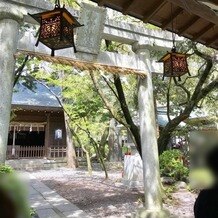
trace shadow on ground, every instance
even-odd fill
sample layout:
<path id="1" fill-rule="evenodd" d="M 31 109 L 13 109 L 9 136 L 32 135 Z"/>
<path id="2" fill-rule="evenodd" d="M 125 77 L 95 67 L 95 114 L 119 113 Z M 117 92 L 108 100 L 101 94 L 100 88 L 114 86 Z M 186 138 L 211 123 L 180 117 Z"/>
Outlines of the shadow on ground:
<path id="1" fill-rule="evenodd" d="M 43 180 L 44 183 L 52 189 L 56 190 L 59 194 L 92 216 L 97 217 L 117 216 L 121 217 L 121 215 L 131 215 L 131 212 L 135 211 L 136 207 L 140 205 L 143 195 L 141 191 L 128 189 L 122 186 L 116 187 L 112 180 L 105 180 L 99 181 L 99 179 L 87 178 L 88 177 L 80 178 L 73 178 L 72 180 L 65 182 L 61 181 L 49 180 Z"/>

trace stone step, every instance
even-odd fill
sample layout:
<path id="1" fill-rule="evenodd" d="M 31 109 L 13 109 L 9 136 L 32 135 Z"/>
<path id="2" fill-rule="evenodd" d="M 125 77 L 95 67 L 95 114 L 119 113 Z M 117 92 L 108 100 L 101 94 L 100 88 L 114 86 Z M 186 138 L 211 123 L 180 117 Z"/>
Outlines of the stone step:
<path id="1" fill-rule="evenodd" d="M 24 170 L 28 171 L 41 170 L 46 169 L 44 170 L 54 169 L 59 167 L 63 167 L 67 165 L 67 164 L 66 160 L 57 160 L 39 159 L 19 159 L 15 160 L 8 160 L 7 159 L 6 164 L 11 166 L 13 168 L 17 170 Z"/>

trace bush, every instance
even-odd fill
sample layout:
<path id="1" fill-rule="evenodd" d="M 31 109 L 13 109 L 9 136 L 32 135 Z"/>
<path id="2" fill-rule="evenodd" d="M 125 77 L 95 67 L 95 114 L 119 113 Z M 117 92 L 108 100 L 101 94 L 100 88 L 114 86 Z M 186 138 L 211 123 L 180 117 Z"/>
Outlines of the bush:
<path id="1" fill-rule="evenodd" d="M 9 166 L 5 165 L 0 165 L 0 176 L 4 174 L 8 174 L 13 173 L 13 169 Z"/>
<path id="2" fill-rule="evenodd" d="M 1 194 L 0 203 L 0 214 L 4 214 L 6 218 L 7 217 L 14 218 L 18 217 L 22 217 L 29 218 L 30 216 L 30 208 L 28 207 L 27 200 L 27 194 L 26 190 L 14 171 L 11 167 L 4 165 L 0 165 L 0 196 Z"/>
<path id="3" fill-rule="evenodd" d="M 173 149 L 175 150 L 170 150 L 163 152 L 160 156 L 160 170 L 161 176 L 165 176 L 174 178 L 177 181 L 186 181 L 189 173 L 189 169 L 183 165 L 183 155 L 181 151 L 179 150 Z"/>

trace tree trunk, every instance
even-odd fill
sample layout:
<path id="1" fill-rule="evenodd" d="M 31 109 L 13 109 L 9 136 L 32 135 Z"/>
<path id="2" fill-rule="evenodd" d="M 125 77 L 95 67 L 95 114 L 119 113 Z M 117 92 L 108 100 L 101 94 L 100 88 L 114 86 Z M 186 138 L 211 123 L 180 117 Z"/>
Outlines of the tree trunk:
<path id="1" fill-rule="evenodd" d="M 80 140 L 80 139 L 76 133 L 72 128 L 71 131 L 71 132 L 78 143 L 79 145 L 85 153 L 86 155 L 87 169 L 90 176 L 92 175 L 92 167 L 90 154 L 88 150 L 86 149 L 85 148 L 81 141 Z"/>
<path id="2" fill-rule="evenodd" d="M 108 179 L 108 174 L 104 159 L 101 154 L 100 151 L 99 147 L 98 146 L 97 142 L 95 142 L 93 138 L 89 135 L 91 144 L 92 144 L 96 152 L 98 160 L 100 164 L 102 169 L 105 173 L 105 179 Z"/>
<path id="3" fill-rule="evenodd" d="M 122 141 L 120 133 L 120 129 L 117 129 L 116 135 L 117 137 L 118 153 L 118 161 L 122 161 Z"/>
<path id="4" fill-rule="evenodd" d="M 85 150 L 87 165 L 87 169 L 90 176 L 92 175 L 92 168 L 90 155 L 88 151 L 86 150 Z"/>
<path id="5" fill-rule="evenodd" d="M 67 113 L 64 113 L 65 121 L 66 134 L 67 148 L 67 163 L 68 167 L 72 168 L 73 169 L 77 168 L 78 167 L 78 163 L 76 155 L 75 148 L 73 142 L 73 140 L 71 130 L 69 124 L 69 117 L 65 114 Z"/>
<path id="6" fill-rule="evenodd" d="M 95 149 L 97 152 L 97 156 L 102 168 L 102 170 L 104 170 L 105 175 L 105 179 L 108 179 L 108 174 L 107 169 L 105 164 L 104 159 L 101 154 L 99 148 L 95 142 L 92 143 L 95 148 Z"/>
<path id="7" fill-rule="evenodd" d="M 113 117 L 110 121 L 109 133 L 108 142 L 109 149 L 109 153 L 108 157 L 109 161 L 114 162 L 119 161 L 119 155 L 120 153 L 119 148 L 119 144 L 118 146 L 119 141 L 118 136 L 116 130 L 116 125 L 115 127 L 116 122 L 114 118 Z"/>
<path id="8" fill-rule="evenodd" d="M 130 129 L 131 133 L 133 136 L 136 147 L 141 157 L 141 143 L 140 132 L 138 126 L 134 125 L 136 124 L 134 123 L 128 107 L 122 85 L 120 78 L 118 75 L 114 75 L 114 84 L 116 88 L 120 104 L 122 111 L 126 121 L 129 126 L 129 131 Z"/>
<path id="9" fill-rule="evenodd" d="M 158 142 L 159 154 L 162 154 L 166 149 L 167 151 L 167 146 L 170 141 L 172 134 L 180 123 L 189 117 L 190 113 L 190 112 L 186 114 L 184 113 L 180 114 L 180 115 L 169 122 L 168 123 L 162 130 L 158 139 Z"/>
<path id="10" fill-rule="evenodd" d="M 99 146 L 100 152 L 103 158 L 106 158 L 105 148 L 106 146 L 109 133 L 109 126 L 107 126 L 104 131 L 99 144 L 100 148 Z"/>

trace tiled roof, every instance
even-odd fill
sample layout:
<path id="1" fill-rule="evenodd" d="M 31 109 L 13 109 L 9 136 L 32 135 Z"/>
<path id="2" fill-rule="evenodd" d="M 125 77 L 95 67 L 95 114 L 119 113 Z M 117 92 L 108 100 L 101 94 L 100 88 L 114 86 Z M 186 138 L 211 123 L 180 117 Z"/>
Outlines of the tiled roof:
<path id="1" fill-rule="evenodd" d="M 36 83 L 34 88 L 31 90 L 26 87 L 21 83 L 18 83 L 14 88 L 14 90 L 12 98 L 12 105 L 19 105 L 36 106 L 55 107 L 61 107 L 55 96 L 45 87 L 42 84 Z M 50 87 L 50 89 L 58 95 L 60 91 L 60 89 L 56 87 Z"/>

